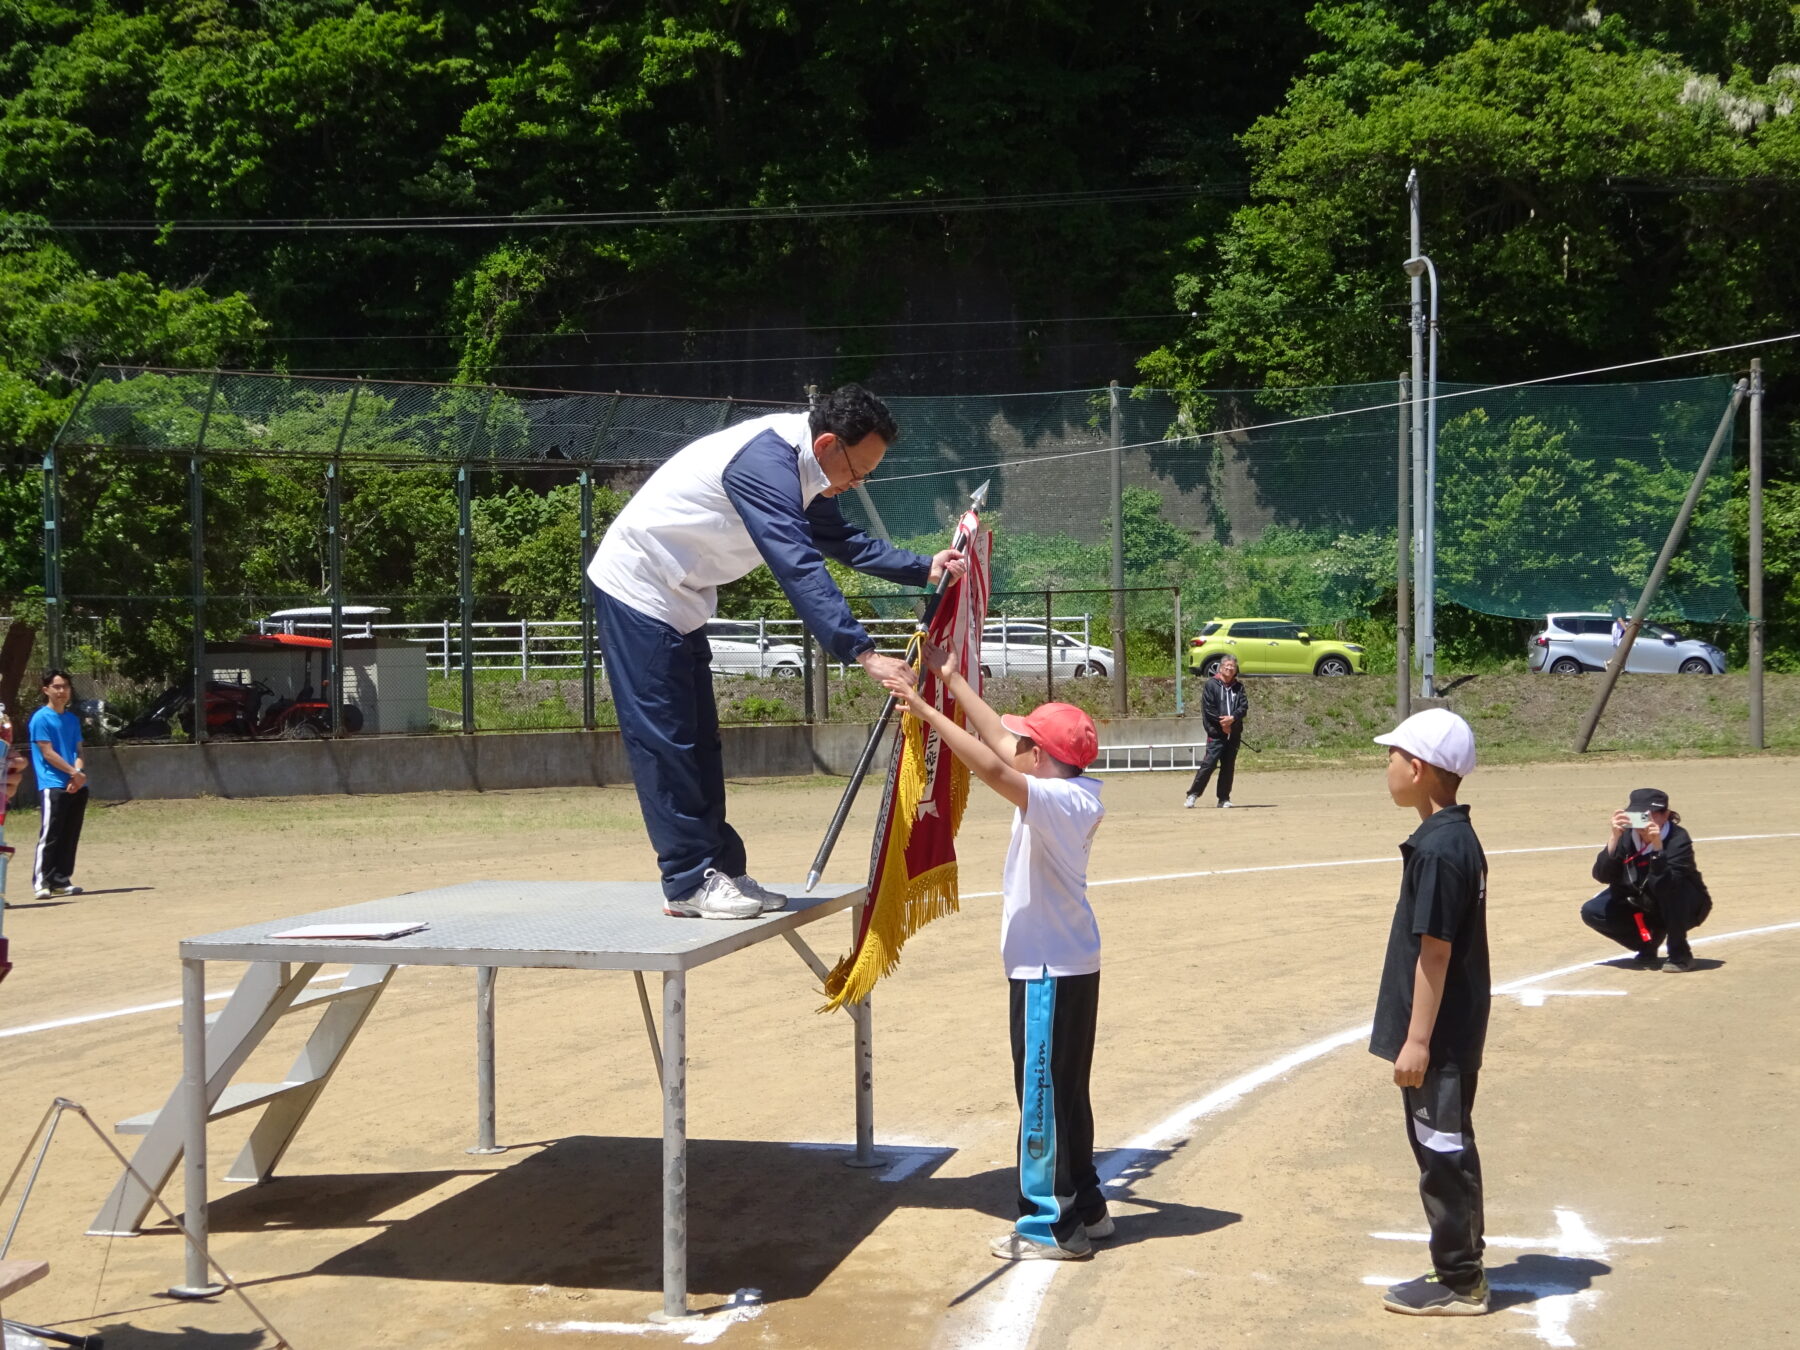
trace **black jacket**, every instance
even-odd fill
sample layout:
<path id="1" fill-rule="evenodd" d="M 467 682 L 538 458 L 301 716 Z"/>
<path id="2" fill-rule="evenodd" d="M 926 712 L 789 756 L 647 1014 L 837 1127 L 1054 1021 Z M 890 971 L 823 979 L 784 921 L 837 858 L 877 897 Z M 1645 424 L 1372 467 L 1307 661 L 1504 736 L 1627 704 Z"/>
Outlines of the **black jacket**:
<path id="1" fill-rule="evenodd" d="M 1684 929 L 1695 926 L 1710 912 L 1713 902 L 1696 864 L 1691 836 L 1680 824 L 1672 824 L 1660 850 L 1647 853 L 1639 851 L 1634 832 L 1626 831 L 1613 846 L 1599 851 L 1592 870 L 1593 879 L 1609 886 L 1629 902 L 1670 927 Z"/>
<path id="2" fill-rule="evenodd" d="M 1215 676 L 1207 679 L 1203 686 L 1201 698 L 1201 713 L 1205 732 L 1209 739 L 1226 739 L 1226 734 L 1220 721 L 1221 716 L 1230 715 L 1234 718 L 1230 739 L 1240 739 L 1249 703 L 1241 678 L 1228 685 Z"/>

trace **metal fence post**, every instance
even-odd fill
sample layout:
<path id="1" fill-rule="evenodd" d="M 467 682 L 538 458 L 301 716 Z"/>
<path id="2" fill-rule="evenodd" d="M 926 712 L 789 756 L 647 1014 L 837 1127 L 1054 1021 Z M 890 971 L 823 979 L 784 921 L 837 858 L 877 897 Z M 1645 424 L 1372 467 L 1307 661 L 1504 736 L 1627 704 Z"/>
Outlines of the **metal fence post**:
<path id="1" fill-rule="evenodd" d="M 473 609 L 472 470 L 498 391 L 490 389 L 475 434 L 458 467 L 458 570 L 459 632 L 461 681 L 461 731 L 470 735 L 476 730 L 475 707 L 475 673 L 473 659 Z"/>
<path id="2" fill-rule="evenodd" d="M 194 723 L 193 741 L 200 744 L 207 739 L 206 708 L 207 661 L 206 656 L 206 606 L 204 544 L 204 497 L 201 455 L 221 378 L 220 372 L 215 371 L 211 380 L 193 452 L 189 459 L 189 491 L 191 570 L 193 689 Z"/>
<path id="3" fill-rule="evenodd" d="M 1763 445 L 1762 420 L 1764 388 L 1761 359 L 1751 360 L 1749 407 L 1749 452 L 1748 593 L 1750 612 L 1748 640 L 1749 706 L 1749 732 L 1751 749 L 1762 750 L 1765 745 L 1764 701 L 1764 654 L 1765 632 L 1763 558 Z"/>
<path id="4" fill-rule="evenodd" d="M 1184 716 L 1184 689 L 1183 680 L 1187 649 L 1184 643 L 1182 617 L 1181 590 L 1176 586 L 1173 590 L 1173 605 L 1175 648 L 1175 667 L 1174 680 L 1176 717 Z"/>
<path id="5" fill-rule="evenodd" d="M 1044 630 L 1045 652 L 1046 703 L 1054 700 L 1053 661 L 1054 653 L 1054 643 L 1052 630 L 1053 608 L 1053 591 L 1046 589 L 1044 593 Z"/>
<path id="6" fill-rule="evenodd" d="M 343 737 L 344 672 L 343 649 L 343 563 L 341 525 L 342 467 L 341 455 L 351 424 L 362 385 L 360 379 L 352 386 L 343 424 L 340 428 L 331 461 L 327 464 L 327 487 L 328 581 L 330 609 L 331 675 L 329 702 L 332 739 Z M 203 704 L 197 711 L 196 725 L 204 712 Z"/>
<path id="7" fill-rule="evenodd" d="M 59 457 L 57 445 L 53 442 L 45 451 L 42 467 L 42 478 L 45 615 L 47 668 L 54 669 L 63 667 L 63 624 L 62 611 Z"/>
<path id="8" fill-rule="evenodd" d="M 1733 387 L 1731 398 L 1690 486 L 1687 494 L 1620 640 L 1606 668 L 1604 679 L 1580 730 L 1575 747 L 1576 753 L 1585 753 L 1619 676 L 1627 664 L 1636 638 L 1666 576 L 1672 557 L 1683 538 L 1698 504 L 1709 474 L 1720 451 L 1733 429 L 1738 409 L 1748 391 L 1748 380 L 1739 380 Z"/>
<path id="9" fill-rule="evenodd" d="M 1110 414 L 1112 525 L 1111 576 L 1111 623 L 1114 664 L 1112 675 L 1112 707 L 1116 718 L 1128 715 L 1128 679 L 1123 522 L 1123 443 L 1121 393 L 1118 381 L 1112 380 L 1109 387 Z"/>
<path id="10" fill-rule="evenodd" d="M 45 633 L 48 668 L 60 668 L 64 663 L 64 601 L 61 570 L 60 465 L 59 447 L 65 433 L 75 422 L 86 403 L 98 377 L 97 370 L 83 386 L 75 404 L 46 449 L 42 463 L 42 507 L 44 566 Z"/>
<path id="11" fill-rule="evenodd" d="M 473 632 L 472 523 L 472 467 L 466 462 L 457 469 L 458 513 L 459 660 L 461 677 L 461 717 L 463 734 L 472 734 L 475 730 L 475 695 L 472 656 Z"/>
<path id="12" fill-rule="evenodd" d="M 580 531 L 582 555 L 582 569 L 579 581 L 580 597 L 583 729 L 593 731 L 597 728 L 595 649 L 594 633 L 595 615 L 592 585 L 587 576 L 587 569 L 593 557 L 593 486 L 591 470 L 583 469 L 579 473 Z"/>
<path id="13" fill-rule="evenodd" d="M 1409 574 L 1410 532 L 1410 480 L 1409 471 L 1410 433 L 1409 425 L 1410 379 L 1403 373 L 1398 382 L 1397 516 L 1396 629 L 1396 721 L 1405 720 L 1411 713 L 1410 654 L 1411 599 Z"/>

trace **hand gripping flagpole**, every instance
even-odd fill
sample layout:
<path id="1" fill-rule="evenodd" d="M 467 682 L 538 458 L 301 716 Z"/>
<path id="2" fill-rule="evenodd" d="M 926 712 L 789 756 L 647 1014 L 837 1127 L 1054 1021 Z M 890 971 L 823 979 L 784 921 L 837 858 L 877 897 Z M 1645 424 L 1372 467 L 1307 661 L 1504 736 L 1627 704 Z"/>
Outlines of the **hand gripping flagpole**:
<path id="1" fill-rule="evenodd" d="M 890 724 L 898 699 L 890 693 L 847 784 L 842 797 L 810 869 L 804 890 L 808 894 L 815 888 L 833 850 L 876 752 Z M 924 613 L 916 624 L 912 642 L 918 644 L 928 629 L 942 595 L 952 579 L 950 571 L 946 568 L 927 602 Z M 971 493 L 968 510 L 978 513 L 985 504 L 991 480 L 986 480 Z M 959 550 L 966 548 L 972 539 L 960 519 L 950 547 Z"/>

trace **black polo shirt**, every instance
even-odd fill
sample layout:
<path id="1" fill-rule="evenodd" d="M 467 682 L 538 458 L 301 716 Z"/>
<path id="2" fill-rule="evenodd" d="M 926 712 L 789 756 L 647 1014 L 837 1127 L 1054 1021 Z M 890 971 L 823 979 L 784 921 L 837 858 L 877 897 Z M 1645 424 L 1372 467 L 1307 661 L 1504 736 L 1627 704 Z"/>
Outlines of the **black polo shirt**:
<path id="1" fill-rule="evenodd" d="M 1416 970 L 1424 934 L 1450 943 L 1452 950 L 1430 1048 L 1431 1067 L 1455 1067 L 1467 1073 L 1479 1070 L 1492 997 L 1485 909 L 1487 868 L 1483 851 L 1471 824 L 1468 805 L 1454 805 L 1432 814 L 1402 846 L 1403 876 L 1388 943 L 1369 1048 L 1377 1056 L 1393 1062 L 1405 1044 L 1411 1020 Z"/>

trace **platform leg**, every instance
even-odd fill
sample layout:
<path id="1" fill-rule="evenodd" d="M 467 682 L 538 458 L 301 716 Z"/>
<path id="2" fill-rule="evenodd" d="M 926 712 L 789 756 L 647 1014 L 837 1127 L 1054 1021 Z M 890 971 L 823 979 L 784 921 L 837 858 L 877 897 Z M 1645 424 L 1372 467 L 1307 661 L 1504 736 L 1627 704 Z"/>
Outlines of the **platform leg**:
<path id="1" fill-rule="evenodd" d="M 662 1051 L 663 1081 L 663 1301 L 661 1311 L 650 1316 L 654 1321 L 666 1321 L 690 1317 L 687 1305 L 687 1134 L 686 1109 L 686 972 L 664 971 L 662 988 L 663 1000 Z"/>
<path id="2" fill-rule="evenodd" d="M 889 1161 L 876 1155 L 874 1144 L 872 1018 L 872 993 L 859 1002 L 847 1005 L 853 1024 L 855 1086 L 855 1153 L 845 1160 L 846 1165 L 861 1168 L 884 1167 Z M 862 929 L 863 907 L 852 907 L 853 939 Z"/>
<path id="3" fill-rule="evenodd" d="M 182 1019 L 183 1075 L 180 1105 L 184 1130 L 184 1210 L 181 1221 L 190 1239 L 185 1245 L 185 1281 L 167 1291 L 174 1298 L 191 1299 L 211 1297 L 221 1292 L 223 1287 L 210 1282 L 207 1258 L 208 1231 L 207 1134 L 209 1112 L 206 1054 L 205 964 L 201 959 L 184 958 L 182 964 Z"/>
<path id="4" fill-rule="evenodd" d="M 474 1155 L 489 1155 L 503 1153 L 505 1148 L 496 1144 L 495 1069 L 495 992 L 497 969 L 493 967 L 477 967 L 477 1020 L 478 1143 L 465 1151 Z"/>

